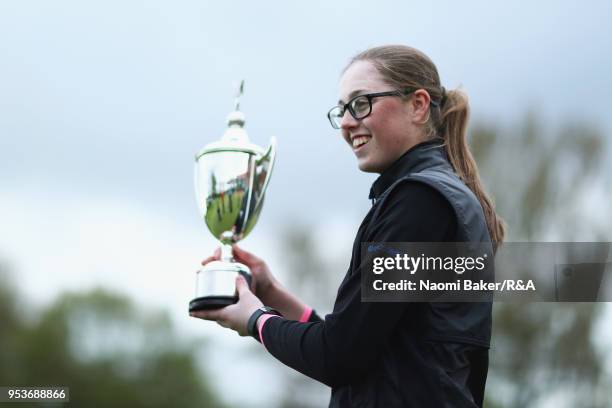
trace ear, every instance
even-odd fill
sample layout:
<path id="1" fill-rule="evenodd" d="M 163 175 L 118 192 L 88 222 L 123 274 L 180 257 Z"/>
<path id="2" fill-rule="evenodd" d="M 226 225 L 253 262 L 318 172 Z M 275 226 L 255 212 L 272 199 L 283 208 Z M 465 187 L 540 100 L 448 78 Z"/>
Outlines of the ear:
<path id="1" fill-rule="evenodd" d="M 424 89 L 417 89 L 412 95 L 410 99 L 413 121 L 417 124 L 424 124 L 424 122 L 428 120 L 431 98 L 427 91 Z"/>

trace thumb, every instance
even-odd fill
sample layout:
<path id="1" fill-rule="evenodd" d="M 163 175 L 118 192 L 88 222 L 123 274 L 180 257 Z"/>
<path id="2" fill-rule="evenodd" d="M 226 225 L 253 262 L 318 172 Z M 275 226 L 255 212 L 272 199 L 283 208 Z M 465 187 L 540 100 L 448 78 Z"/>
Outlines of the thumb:
<path id="1" fill-rule="evenodd" d="M 236 289 L 240 297 L 250 291 L 248 284 L 245 279 L 242 275 L 238 274 L 236 278 Z"/>
<path id="2" fill-rule="evenodd" d="M 237 245 L 238 244 L 233 244 L 232 247 L 234 256 L 239 260 L 248 264 L 253 263 L 257 260 L 255 256 L 249 252 L 244 250 Z"/>

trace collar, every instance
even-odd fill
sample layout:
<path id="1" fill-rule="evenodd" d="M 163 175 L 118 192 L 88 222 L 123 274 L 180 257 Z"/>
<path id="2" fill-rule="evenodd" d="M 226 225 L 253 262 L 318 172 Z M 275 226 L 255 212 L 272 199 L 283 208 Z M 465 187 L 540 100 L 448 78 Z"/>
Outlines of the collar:
<path id="1" fill-rule="evenodd" d="M 369 196 L 373 203 L 396 181 L 407 174 L 417 172 L 431 165 L 431 158 L 435 156 L 446 159 L 446 155 L 443 148 L 441 139 L 434 139 L 417 144 L 412 147 L 398 159 L 378 177 L 372 185 Z"/>

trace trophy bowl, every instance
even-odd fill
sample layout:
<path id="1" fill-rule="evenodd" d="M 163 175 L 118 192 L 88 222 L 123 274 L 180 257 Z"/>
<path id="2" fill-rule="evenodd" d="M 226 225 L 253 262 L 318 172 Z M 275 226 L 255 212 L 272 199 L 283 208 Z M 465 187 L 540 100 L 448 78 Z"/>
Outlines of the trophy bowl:
<path id="1" fill-rule="evenodd" d="M 236 101 L 236 110 L 229 115 L 227 129 L 221 140 L 209 144 L 196 155 L 195 174 L 195 185 L 197 205 L 210 233 L 221 243 L 221 259 L 207 264 L 197 272 L 196 285 L 196 296 L 189 304 L 189 311 L 216 309 L 235 303 L 238 299 L 235 287 L 236 274 L 242 274 L 250 285 L 252 280 L 249 268 L 233 259 L 231 245 L 245 238 L 255 226 L 263 205 L 264 197 L 269 182 L 275 159 L 276 139 L 272 137 L 268 148 L 264 149 L 250 142 L 244 128 L 244 115 L 238 110 L 240 104 Z"/>

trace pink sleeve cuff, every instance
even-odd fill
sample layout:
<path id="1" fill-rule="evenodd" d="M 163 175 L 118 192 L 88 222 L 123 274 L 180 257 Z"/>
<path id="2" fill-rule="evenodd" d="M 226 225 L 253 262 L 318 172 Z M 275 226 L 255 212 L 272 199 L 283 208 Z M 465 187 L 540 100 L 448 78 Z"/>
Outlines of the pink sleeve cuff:
<path id="1" fill-rule="evenodd" d="M 265 346 L 263 338 L 263 329 L 264 325 L 268 319 L 273 318 L 275 317 L 280 318 L 280 316 L 269 314 L 264 314 L 258 319 L 257 324 L 258 331 L 259 335 L 259 339 L 260 339 L 262 344 L 265 348 Z"/>
<path id="2" fill-rule="evenodd" d="M 299 317 L 299 322 L 306 322 L 309 320 L 312 313 L 312 308 L 311 308 L 308 306 L 306 306 L 300 318 Z"/>

